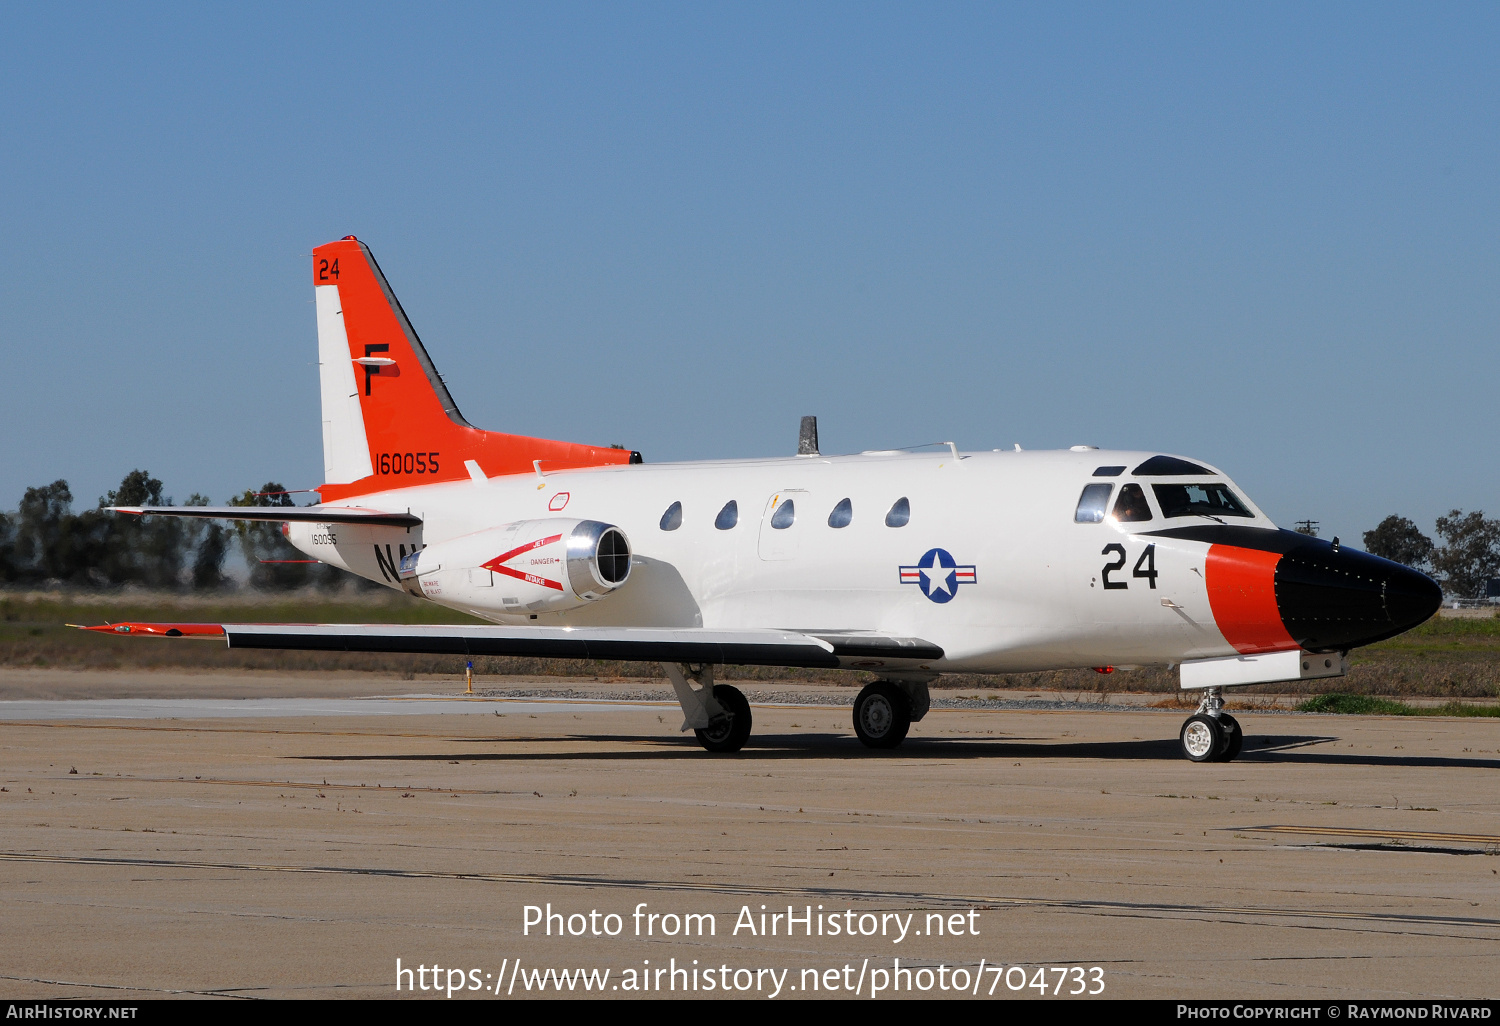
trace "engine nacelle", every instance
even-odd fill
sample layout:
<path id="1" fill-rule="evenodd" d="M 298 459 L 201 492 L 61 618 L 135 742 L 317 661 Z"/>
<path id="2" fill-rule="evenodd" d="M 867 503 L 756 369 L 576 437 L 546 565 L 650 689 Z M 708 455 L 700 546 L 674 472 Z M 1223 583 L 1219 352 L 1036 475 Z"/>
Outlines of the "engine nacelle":
<path id="1" fill-rule="evenodd" d="M 620 528 L 596 521 L 554 518 L 516 522 L 429 546 L 403 560 L 400 571 L 402 579 L 416 577 L 425 596 L 447 605 L 462 605 L 489 612 L 521 616 L 576 608 L 601 598 L 623 585 L 630 575 L 631 553 L 628 541 Z"/>

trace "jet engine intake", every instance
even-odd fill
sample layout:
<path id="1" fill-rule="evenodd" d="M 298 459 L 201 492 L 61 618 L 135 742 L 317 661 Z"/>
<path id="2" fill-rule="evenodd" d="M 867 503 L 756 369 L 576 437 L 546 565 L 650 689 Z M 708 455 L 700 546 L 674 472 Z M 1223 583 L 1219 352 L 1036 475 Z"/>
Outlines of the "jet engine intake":
<path id="1" fill-rule="evenodd" d="M 574 594 L 583 599 L 592 600 L 602 597 L 625 582 L 630 572 L 631 551 L 624 533 L 617 527 L 599 522 L 585 520 L 577 523 L 567 537 L 567 577 Z"/>

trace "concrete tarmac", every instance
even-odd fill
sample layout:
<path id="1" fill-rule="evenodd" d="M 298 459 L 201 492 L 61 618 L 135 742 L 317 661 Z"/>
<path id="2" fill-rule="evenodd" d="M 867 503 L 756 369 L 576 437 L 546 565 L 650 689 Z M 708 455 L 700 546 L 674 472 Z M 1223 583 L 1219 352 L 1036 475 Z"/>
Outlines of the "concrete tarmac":
<path id="1" fill-rule="evenodd" d="M 1191 764 L 1177 753 L 1182 709 L 934 709 L 895 753 L 865 751 L 849 726 L 848 689 L 803 687 L 808 705 L 785 701 L 793 686 L 745 684 L 782 702 L 755 706 L 755 736 L 738 756 L 711 756 L 698 748 L 663 684 L 566 682 L 571 701 L 542 697 L 557 681 L 515 686 L 531 696 L 513 701 L 402 700 L 438 690 L 427 681 L 0 671 L 0 697 L 42 705 L 0 705 L 0 900 L 5 928 L 0 995 L 13 998 L 256 997 L 397 997 L 397 985 L 455 985 L 461 997 L 538 997 L 534 970 L 609 970 L 605 997 L 682 995 L 792 998 L 880 993 L 955 998 L 1037 997 L 1038 967 L 1048 992 L 1098 989 L 1111 998 L 1495 998 L 1500 953 L 1500 721 L 1479 719 L 1351 717 L 1245 713 L 1246 751 L 1234 764 Z M 124 703 L 87 710 L 51 703 L 88 694 Z M 217 702 L 228 696 L 261 704 L 228 716 Z"/>

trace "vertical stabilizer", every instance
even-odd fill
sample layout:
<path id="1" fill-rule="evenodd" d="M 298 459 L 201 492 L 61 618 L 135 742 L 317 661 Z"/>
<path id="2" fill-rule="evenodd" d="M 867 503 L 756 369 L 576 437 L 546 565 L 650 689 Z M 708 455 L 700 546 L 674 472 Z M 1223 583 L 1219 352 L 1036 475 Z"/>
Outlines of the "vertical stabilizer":
<path id="1" fill-rule="evenodd" d="M 325 502 L 382 490 L 471 478 L 467 463 L 475 463 L 486 477 L 534 472 L 535 463 L 550 470 L 640 462 L 639 454 L 624 450 L 484 431 L 471 426 L 462 416 L 368 248 L 352 236 L 314 249 L 313 268 L 319 335 L 319 356 L 326 483 L 320 490 Z"/>

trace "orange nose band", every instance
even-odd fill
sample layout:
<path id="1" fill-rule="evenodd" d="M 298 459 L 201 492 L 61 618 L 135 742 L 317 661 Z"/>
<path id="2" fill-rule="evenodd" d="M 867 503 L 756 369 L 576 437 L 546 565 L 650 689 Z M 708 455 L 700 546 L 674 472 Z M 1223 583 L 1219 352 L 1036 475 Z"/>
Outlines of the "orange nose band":
<path id="1" fill-rule="evenodd" d="M 1275 571 L 1282 554 L 1219 544 L 1211 545 L 1206 561 L 1206 577 L 1207 591 L 1215 621 L 1224 637 L 1239 653 L 1246 654 L 1295 649 L 1300 647 L 1287 631 L 1278 608 L 1275 591 Z"/>

